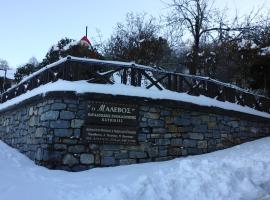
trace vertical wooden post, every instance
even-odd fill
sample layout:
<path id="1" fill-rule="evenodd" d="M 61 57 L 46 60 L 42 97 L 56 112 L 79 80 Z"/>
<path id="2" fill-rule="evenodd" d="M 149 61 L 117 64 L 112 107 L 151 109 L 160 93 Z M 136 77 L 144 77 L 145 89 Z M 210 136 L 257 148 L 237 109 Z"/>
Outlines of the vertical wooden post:
<path id="1" fill-rule="evenodd" d="M 168 89 L 171 90 L 172 89 L 172 85 L 171 74 L 167 74 L 168 84 Z"/>
<path id="2" fill-rule="evenodd" d="M 123 69 L 122 79 L 121 82 L 126 85 L 127 83 L 127 69 Z"/>

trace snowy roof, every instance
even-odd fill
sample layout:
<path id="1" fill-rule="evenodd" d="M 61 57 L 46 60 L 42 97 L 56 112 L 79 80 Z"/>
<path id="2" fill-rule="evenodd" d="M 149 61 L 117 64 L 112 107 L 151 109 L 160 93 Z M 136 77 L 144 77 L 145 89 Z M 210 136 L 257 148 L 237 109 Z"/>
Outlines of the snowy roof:
<path id="1" fill-rule="evenodd" d="M 91 45 L 91 43 L 89 39 L 88 40 L 87 36 L 83 36 L 80 41 L 84 41 L 90 45 Z"/>
<path id="2" fill-rule="evenodd" d="M 6 74 L 6 78 L 9 79 L 14 80 L 15 79 L 14 76 L 16 72 L 16 69 L 8 69 Z M 5 75 L 5 71 L 4 70 L 0 70 L 0 77 L 4 77 Z"/>

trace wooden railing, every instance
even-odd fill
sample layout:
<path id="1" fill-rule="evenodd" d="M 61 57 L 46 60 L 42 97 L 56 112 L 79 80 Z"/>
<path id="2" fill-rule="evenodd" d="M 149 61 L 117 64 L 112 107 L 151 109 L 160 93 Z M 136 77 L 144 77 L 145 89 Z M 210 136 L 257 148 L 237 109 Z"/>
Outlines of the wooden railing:
<path id="1" fill-rule="evenodd" d="M 248 91 L 235 86 L 204 77 L 199 76 L 195 76 L 178 73 L 169 72 L 161 69 L 140 65 L 133 63 L 119 62 L 78 58 L 69 56 L 40 70 L 39 70 L 20 82 L 20 83 L 1 94 L 1 103 L 16 97 L 27 92 L 28 91 L 50 82 L 54 82 L 60 79 L 71 81 L 86 80 L 90 83 L 113 84 L 118 81 L 114 78 L 119 76 L 118 82 L 128 85 L 149 89 L 154 87 L 160 90 L 168 89 L 169 90 L 181 93 L 187 93 L 190 95 L 197 96 L 202 95 L 222 101 L 226 101 L 253 108 L 257 110 L 270 113 L 270 99 L 264 96 L 254 94 Z"/>

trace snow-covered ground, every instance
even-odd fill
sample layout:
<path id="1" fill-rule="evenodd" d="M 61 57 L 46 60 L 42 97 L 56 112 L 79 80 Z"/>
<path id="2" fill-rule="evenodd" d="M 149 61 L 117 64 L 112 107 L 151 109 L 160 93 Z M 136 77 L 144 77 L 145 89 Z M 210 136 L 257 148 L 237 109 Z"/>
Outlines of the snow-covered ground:
<path id="1" fill-rule="evenodd" d="M 5 200 L 115 200 L 212 200 L 234 200 L 238 199 L 249 200 L 253 199 L 270 200 L 270 137 L 269 137 L 232 148 L 204 155 L 175 159 L 171 161 L 106 168 L 98 168 L 82 172 L 70 172 L 49 170 L 35 165 L 32 161 L 0 141 L 0 199 Z"/>

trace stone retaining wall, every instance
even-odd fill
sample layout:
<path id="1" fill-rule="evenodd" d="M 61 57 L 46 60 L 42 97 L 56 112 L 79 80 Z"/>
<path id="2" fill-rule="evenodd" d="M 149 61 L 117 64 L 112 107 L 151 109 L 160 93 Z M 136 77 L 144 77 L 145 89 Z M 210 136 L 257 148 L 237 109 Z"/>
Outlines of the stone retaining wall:
<path id="1" fill-rule="evenodd" d="M 226 111 L 222 109 L 215 108 L 203 107 L 187 103 L 165 100 L 153 100 L 141 98 L 95 94 L 91 94 L 77 95 L 71 92 L 52 92 L 43 96 L 39 95 L 4 110 L 0 111 L 0 139 L 29 157 L 38 164 L 53 169 L 62 169 L 72 171 L 78 171 L 95 167 L 112 166 L 155 161 L 162 161 L 172 159 L 176 157 L 206 153 L 225 148 L 270 135 L 270 120 L 233 111 Z M 82 134 L 83 129 L 87 112 L 87 104 L 88 100 L 103 100 L 116 101 L 131 102 L 138 105 L 139 110 L 138 123 L 138 145 L 131 145 L 93 144 L 83 139 Z"/>

